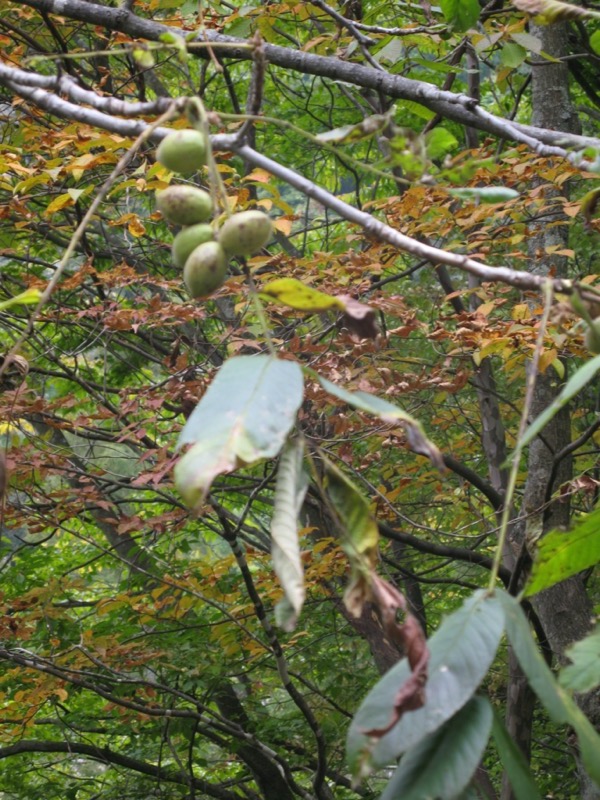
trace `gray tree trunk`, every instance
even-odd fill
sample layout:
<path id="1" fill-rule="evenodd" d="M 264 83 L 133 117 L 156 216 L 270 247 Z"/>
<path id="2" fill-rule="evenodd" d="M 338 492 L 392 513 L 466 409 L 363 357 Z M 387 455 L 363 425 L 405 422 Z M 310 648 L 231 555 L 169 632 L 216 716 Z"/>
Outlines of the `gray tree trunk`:
<path id="1" fill-rule="evenodd" d="M 558 488 L 572 477 L 572 464 L 570 458 L 565 458 L 556 466 L 555 457 L 570 441 L 570 409 L 564 408 L 529 447 L 528 472 L 521 511 L 523 522 L 521 538 L 529 548 L 536 539 L 554 527 L 569 525 L 570 510 L 568 501 L 550 502 Z M 576 576 L 536 596 L 533 604 L 552 650 L 558 660 L 563 661 L 565 648 L 588 632 L 592 618 L 591 605 L 581 578 Z M 532 125 L 578 133 L 579 124 L 569 96 L 567 63 L 549 62 L 537 57 L 532 70 Z M 547 255 L 552 247 L 564 248 L 568 242 L 568 223 L 557 204 L 556 211 L 532 222 L 529 228 L 528 246 L 532 272 L 566 276 L 567 266 L 565 257 Z M 532 23 L 529 32 L 540 39 L 542 51 L 559 59 L 567 53 L 567 27 L 562 23 L 539 27 Z M 527 690 L 513 686 L 517 702 L 510 703 L 513 717 L 507 720 L 508 727 L 523 748 L 528 749 L 528 740 L 523 738 L 523 726 L 531 723 L 531 707 Z M 538 416 L 552 401 L 561 388 L 556 376 L 551 370 L 538 376 L 531 411 L 531 418 Z M 598 692 L 579 697 L 579 704 L 597 726 L 600 714 L 598 708 Z M 590 782 L 578 762 L 582 800 L 600 800 L 600 789 Z M 545 196 L 546 203 L 552 202 L 552 195 L 548 191 Z M 503 792 L 503 798 L 511 796 Z"/>

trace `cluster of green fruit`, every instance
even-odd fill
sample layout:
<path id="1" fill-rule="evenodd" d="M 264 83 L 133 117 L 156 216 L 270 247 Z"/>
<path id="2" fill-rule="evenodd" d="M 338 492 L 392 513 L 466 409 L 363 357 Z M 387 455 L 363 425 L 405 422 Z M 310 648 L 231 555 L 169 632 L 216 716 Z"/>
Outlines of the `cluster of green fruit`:
<path id="1" fill-rule="evenodd" d="M 172 185 L 156 194 L 157 207 L 169 222 L 182 226 L 182 230 L 175 236 L 172 247 L 173 264 L 183 269 L 183 280 L 191 296 L 195 298 L 207 297 L 219 288 L 226 279 L 228 260 L 232 256 L 247 256 L 256 253 L 266 245 L 272 234 L 272 224 L 267 214 L 254 210 L 230 215 L 216 233 L 212 225 L 208 223 L 214 212 L 213 202 L 210 194 L 202 189 L 186 185 Z M 157 151 L 157 160 L 168 169 L 183 175 L 190 175 L 206 164 L 209 144 L 202 133 L 194 129 L 174 131 L 162 141 Z"/>

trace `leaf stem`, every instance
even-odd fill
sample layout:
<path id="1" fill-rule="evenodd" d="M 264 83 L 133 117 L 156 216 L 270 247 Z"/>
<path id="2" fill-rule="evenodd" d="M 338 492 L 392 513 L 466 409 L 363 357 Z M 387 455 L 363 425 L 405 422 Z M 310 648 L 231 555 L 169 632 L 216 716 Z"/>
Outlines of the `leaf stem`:
<path id="1" fill-rule="evenodd" d="M 209 173 L 210 191 L 216 206 L 221 205 L 229 218 L 231 214 L 228 197 L 222 180 L 217 168 L 217 164 L 213 153 L 211 144 L 208 117 L 204 105 L 199 97 L 192 97 L 187 99 L 186 110 L 186 115 L 190 123 L 198 130 L 202 133 L 207 144 L 207 165 Z"/>
<path id="2" fill-rule="evenodd" d="M 268 320 L 262 302 L 250 271 L 244 259 L 243 264 L 243 271 L 249 286 L 251 299 L 254 309 L 256 313 L 263 333 L 266 341 L 269 352 L 272 357 L 277 357 L 277 351 L 271 336 Z"/>

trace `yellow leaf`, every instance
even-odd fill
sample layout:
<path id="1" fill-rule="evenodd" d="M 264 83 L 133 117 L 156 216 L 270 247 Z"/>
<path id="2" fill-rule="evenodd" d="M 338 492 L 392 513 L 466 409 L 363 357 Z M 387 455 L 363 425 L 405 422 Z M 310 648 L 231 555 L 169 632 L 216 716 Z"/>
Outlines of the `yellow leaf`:
<path id="1" fill-rule="evenodd" d="M 260 168 L 255 169 L 248 175 L 243 178 L 244 181 L 255 181 L 263 183 L 269 183 L 272 178 L 271 174 L 265 170 Z"/>
<path id="2" fill-rule="evenodd" d="M 554 369 L 561 380 L 564 380 L 565 374 L 565 368 L 563 363 L 560 358 L 556 357 L 551 363 L 551 365 Z"/>
<path id="3" fill-rule="evenodd" d="M 540 356 L 539 363 L 539 370 L 541 373 L 545 373 L 548 367 L 557 359 L 558 355 L 557 351 L 554 349 L 544 351 Z"/>
<path id="4" fill-rule="evenodd" d="M 132 236 L 136 237 L 140 237 L 146 232 L 145 228 L 138 217 L 135 217 L 129 221 L 128 226 L 128 230 Z"/>
<path id="5" fill-rule="evenodd" d="M 282 278 L 272 282 L 261 288 L 261 294 L 264 298 L 280 302 L 292 308 L 303 311 L 322 311 L 335 308 L 343 310 L 346 305 L 337 298 L 314 289 L 293 278 Z"/>
<path id="6" fill-rule="evenodd" d="M 479 315 L 486 317 L 493 311 L 496 306 L 495 302 L 490 302 L 484 303 L 477 308 L 476 313 Z"/>
<path id="7" fill-rule="evenodd" d="M 279 217 L 273 221 L 273 224 L 276 229 L 280 231 L 287 236 L 291 233 L 292 227 L 292 220 L 288 219 L 284 217 Z"/>
<path id="8" fill-rule="evenodd" d="M 513 307 L 511 315 L 512 319 L 517 321 L 526 319 L 531 316 L 531 312 L 528 305 L 523 303 L 524 304 L 518 304 Z"/>
<path id="9" fill-rule="evenodd" d="M 54 213 L 74 204 L 74 200 L 68 193 L 64 193 L 55 198 L 47 207 L 44 213 L 45 216 L 49 216 Z"/>

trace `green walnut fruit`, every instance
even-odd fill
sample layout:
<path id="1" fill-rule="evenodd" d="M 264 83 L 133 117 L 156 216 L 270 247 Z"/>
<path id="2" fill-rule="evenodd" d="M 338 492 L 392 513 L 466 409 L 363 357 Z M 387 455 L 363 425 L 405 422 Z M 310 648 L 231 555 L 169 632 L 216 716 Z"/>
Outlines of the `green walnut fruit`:
<path id="1" fill-rule="evenodd" d="M 254 254 L 265 246 L 271 237 L 273 229 L 271 221 L 267 215 L 260 211 L 253 210 L 238 213 L 233 215 L 226 220 L 219 232 L 219 242 L 228 254 L 244 256 Z"/>
<path id="2" fill-rule="evenodd" d="M 156 153 L 156 157 L 159 162 L 170 170 L 185 175 L 190 175 L 206 164 L 207 144 L 205 136 L 197 130 L 191 129 L 175 131 L 167 135 L 160 144 Z"/>
<path id="3" fill-rule="evenodd" d="M 584 339 L 585 347 L 591 352 L 595 354 L 600 354 L 600 318 L 595 318 L 591 326 L 588 325 L 586 330 Z"/>
<path id="4" fill-rule="evenodd" d="M 219 288 L 225 280 L 227 271 L 227 256 L 220 244 L 214 241 L 208 241 L 195 248 L 185 263 L 183 274 L 184 282 L 190 294 L 194 298 L 207 297 Z"/>
<path id="5" fill-rule="evenodd" d="M 157 207 L 169 222 L 184 226 L 188 226 L 203 222 L 210 218 L 213 209 L 211 197 L 206 191 L 190 186 L 174 185 L 156 193 L 156 203 Z"/>
<path id="6" fill-rule="evenodd" d="M 176 267 L 183 268 L 188 258 L 191 254 L 199 245 L 210 241 L 214 239 L 214 232 L 210 225 L 204 223 L 200 223 L 183 229 L 175 236 L 172 246 L 172 260 Z"/>

